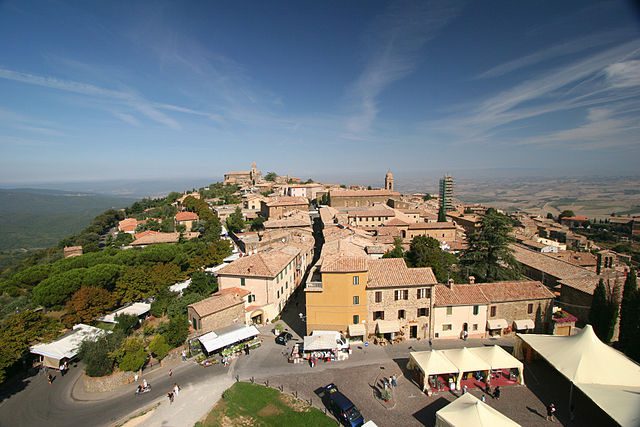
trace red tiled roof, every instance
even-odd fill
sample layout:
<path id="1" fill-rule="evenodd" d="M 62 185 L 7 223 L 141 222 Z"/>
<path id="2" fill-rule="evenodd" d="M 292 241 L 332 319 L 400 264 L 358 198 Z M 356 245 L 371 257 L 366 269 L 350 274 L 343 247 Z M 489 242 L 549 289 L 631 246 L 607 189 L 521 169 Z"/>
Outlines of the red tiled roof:
<path id="1" fill-rule="evenodd" d="M 566 220 L 573 221 L 588 221 L 589 218 L 587 216 L 583 216 L 577 215 L 578 216 L 564 217 L 561 219 L 562 221 Z"/>
<path id="2" fill-rule="evenodd" d="M 308 200 L 303 197 L 288 197 L 284 196 L 282 197 L 276 197 L 270 198 L 266 202 L 267 207 L 287 206 L 296 206 L 301 205 L 308 206 Z"/>
<path id="3" fill-rule="evenodd" d="M 400 193 L 394 191 L 379 189 L 381 190 L 359 190 L 337 189 L 333 189 L 329 191 L 329 197 L 377 197 L 381 196 L 396 197 L 400 196 Z"/>
<path id="4" fill-rule="evenodd" d="M 147 230 L 139 233 L 136 233 L 134 236 L 135 239 L 139 239 L 146 236 L 151 235 L 158 234 L 161 232 L 151 230 Z"/>
<path id="5" fill-rule="evenodd" d="M 138 224 L 138 221 L 134 218 L 126 218 L 126 219 L 119 221 L 118 228 L 118 230 L 124 232 L 128 232 L 135 231 L 136 228 Z"/>
<path id="6" fill-rule="evenodd" d="M 217 294 L 198 302 L 190 305 L 200 317 L 204 317 L 243 303 L 243 298 L 234 294 L 229 293 L 227 294 Z"/>
<path id="7" fill-rule="evenodd" d="M 409 230 L 433 229 L 454 229 L 457 227 L 451 222 L 435 222 L 433 223 L 421 222 L 417 223 L 409 224 Z"/>
<path id="8" fill-rule="evenodd" d="M 474 305 L 488 304 L 490 301 L 483 293 L 479 287 L 475 285 L 468 285 L 464 284 L 454 285 L 450 288 L 445 285 L 438 284 L 434 288 L 434 306 Z"/>
<path id="9" fill-rule="evenodd" d="M 246 276 L 273 278 L 281 272 L 296 256 L 291 254 L 276 250 L 263 252 L 240 258 L 218 271 L 217 275 Z"/>
<path id="10" fill-rule="evenodd" d="M 366 287 L 370 288 L 416 285 L 435 285 L 437 281 L 431 268 L 408 268 L 403 258 L 385 258 L 387 259 L 369 260 L 369 279 Z"/>
<path id="11" fill-rule="evenodd" d="M 368 269 L 368 259 L 364 257 L 337 255 L 333 255 L 323 259 L 320 271 L 323 273 L 337 273 L 360 272 L 366 272 Z"/>
<path id="12" fill-rule="evenodd" d="M 175 220 L 178 221 L 197 221 L 199 218 L 197 214 L 192 212 L 184 211 L 180 212 L 175 215 Z"/>
<path id="13" fill-rule="evenodd" d="M 492 302 L 497 302 L 518 301 L 554 298 L 554 295 L 548 288 L 538 281 L 502 281 L 504 282 L 484 283 L 474 285 L 479 286 L 484 295 Z"/>
<path id="14" fill-rule="evenodd" d="M 243 297 L 251 294 L 251 292 L 246 289 L 244 289 L 237 287 L 229 287 L 231 288 L 227 288 L 219 290 L 216 294 L 225 295 L 229 294 L 233 295 L 237 295 L 241 297 Z"/>

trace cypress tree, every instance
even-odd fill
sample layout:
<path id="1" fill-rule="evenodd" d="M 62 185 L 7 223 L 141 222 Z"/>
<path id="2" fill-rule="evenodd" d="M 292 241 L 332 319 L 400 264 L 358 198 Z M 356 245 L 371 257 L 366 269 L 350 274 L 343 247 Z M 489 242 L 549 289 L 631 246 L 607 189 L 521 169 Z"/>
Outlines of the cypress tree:
<path id="1" fill-rule="evenodd" d="M 619 341 L 623 350 L 626 351 L 634 342 L 633 338 L 638 338 L 637 336 L 633 336 L 635 331 L 638 327 L 640 320 L 638 317 L 638 313 L 634 313 L 634 300 L 637 296 L 638 292 L 636 278 L 636 271 L 632 268 L 628 274 L 624 284 L 621 306 L 621 312 Z M 637 341 L 635 345 L 639 345 Z"/>
<path id="2" fill-rule="evenodd" d="M 594 292 L 591 306 L 589 314 L 589 322 L 592 326 L 597 336 L 604 341 L 605 336 L 606 322 L 607 301 L 605 285 L 603 279 L 600 280 Z"/>
<path id="3" fill-rule="evenodd" d="M 437 222 L 447 222 L 445 209 L 444 208 L 443 206 L 440 206 L 438 213 L 438 218 Z"/>

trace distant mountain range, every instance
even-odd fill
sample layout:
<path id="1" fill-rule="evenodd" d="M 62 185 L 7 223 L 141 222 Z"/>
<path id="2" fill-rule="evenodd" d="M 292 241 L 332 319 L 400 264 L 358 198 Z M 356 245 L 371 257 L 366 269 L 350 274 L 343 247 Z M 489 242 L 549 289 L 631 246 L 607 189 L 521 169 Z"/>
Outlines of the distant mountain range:
<path id="1" fill-rule="evenodd" d="M 87 226 L 94 217 L 109 208 L 123 208 L 133 203 L 134 199 L 101 194 L 82 192 L 26 188 L 24 189 L 0 189 L 0 250 L 34 249 L 55 246 L 62 238 L 75 233 Z"/>

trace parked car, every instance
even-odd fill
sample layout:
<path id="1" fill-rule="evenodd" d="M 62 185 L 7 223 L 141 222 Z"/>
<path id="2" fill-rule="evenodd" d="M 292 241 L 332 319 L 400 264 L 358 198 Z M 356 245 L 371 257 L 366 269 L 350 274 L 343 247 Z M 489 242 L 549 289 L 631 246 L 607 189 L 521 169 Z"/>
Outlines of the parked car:
<path id="1" fill-rule="evenodd" d="M 276 344 L 286 345 L 288 341 L 292 339 L 293 335 L 292 334 L 285 331 L 282 331 L 275 339 Z"/>
<path id="2" fill-rule="evenodd" d="M 340 392 L 335 384 L 332 383 L 324 387 L 324 394 L 325 404 L 338 420 L 342 424 L 349 427 L 361 427 L 364 423 L 364 419 L 357 407 L 345 395 Z"/>

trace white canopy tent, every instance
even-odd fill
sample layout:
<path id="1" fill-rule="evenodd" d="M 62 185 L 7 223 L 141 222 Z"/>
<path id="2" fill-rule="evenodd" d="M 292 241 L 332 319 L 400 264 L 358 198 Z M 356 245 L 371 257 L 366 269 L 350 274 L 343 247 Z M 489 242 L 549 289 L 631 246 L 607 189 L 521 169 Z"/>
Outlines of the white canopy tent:
<path id="1" fill-rule="evenodd" d="M 355 336 L 366 338 L 367 334 L 365 325 L 361 324 L 350 324 L 352 325 L 348 325 L 348 332 L 350 337 L 357 337 Z"/>
<path id="2" fill-rule="evenodd" d="M 304 351 L 313 351 L 330 350 L 334 350 L 338 349 L 340 345 L 337 340 L 335 335 L 323 334 L 317 335 L 305 336 L 303 345 Z"/>
<path id="3" fill-rule="evenodd" d="M 523 342 L 528 345 L 568 379 L 623 427 L 640 425 L 640 366 L 616 350 L 600 341 L 593 331 L 591 325 L 587 325 L 580 333 L 572 336 L 557 336 L 526 334 L 518 334 L 514 351 L 515 356 L 523 355 Z"/>
<path id="4" fill-rule="evenodd" d="M 428 382 L 427 378 L 431 375 L 448 374 L 458 374 L 459 370 L 452 362 L 443 355 L 441 351 L 435 350 L 430 351 L 411 352 L 407 368 L 411 370 L 419 369 L 424 375 L 423 384 L 423 391 L 427 390 Z"/>
<path id="5" fill-rule="evenodd" d="M 468 348 L 469 351 L 490 365 L 492 370 L 517 368 L 519 372 L 519 383 L 524 385 L 524 366 L 522 362 L 517 359 L 500 347 L 496 345 L 493 346 Z"/>
<path id="6" fill-rule="evenodd" d="M 80 346 L 82 342 L 88 339 L 94 339 L 106 332 L 101 329 L 84 324 L 78 324 L 73 327 L 72 332 L 53 342 L 44 344 L 38 344 L 31 347 L 30 352 L 41 356 L 43 364 L 48 367 L 58 369 L 61 361 L 65 359 L 70 360 L 76 357 Z"/>
<path id="7" fill-rule="evenodd" d="M 473 353 L 465 347 L 466 348 L 458 349 L 442 350 L 443 355 L 453 363 L 458 369 L 460 373 L 457 377 L 456 389 L 459 389 L 461 385 L 462 374 L 466 372 L 485 371 L 491 370 L 491 365 Z"/>
<path id="8" fill-rule="evenodd" d="M 520 320 L 516 320 L 514 321 L 516 330 L 531 330 L 535 329 L 535 324 L 533 320 L 531 319 L 522 319 Z"/>
<path id="9" fill-rule="evenodd" d="M 132 315 L 138 317 L 147 314 L 150 310 L 152 304 L 140 302 L 135 302 L 119 309 L 98 319 L 100 321 L 108 323 L 117 323 L 116 317 L 120 315 Z"/>
<path id="10" fill-rule="evenodd" d="M 443 408 L 436 412 L 436 427 L 457 427 L 480 426 L 503 427 L 516 427 L 520 425 L 475 397 L 471 393 L 466 393 Z"/>
<path id="11" fill-rule="evenodd" d="M 259 335 L 258 329 L 254 326 L 244 326 L 218 335 L 214 331 L 201 336 L 198 339 L 205 349 L 207 353 L 210 353 L 236 343 Z"/>

